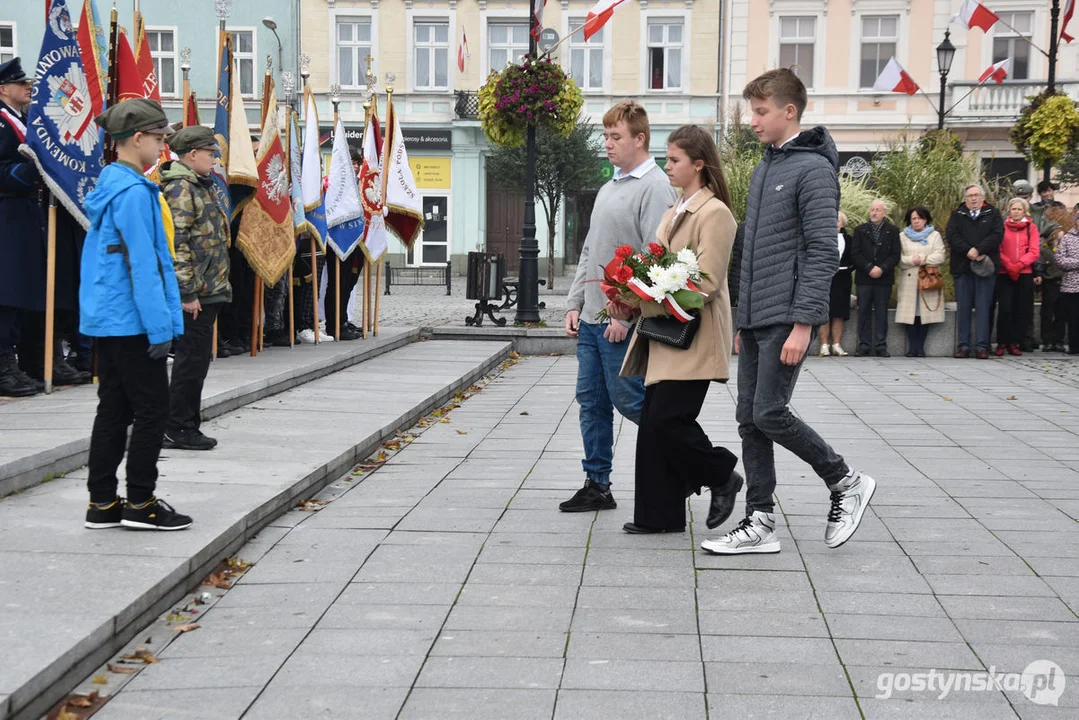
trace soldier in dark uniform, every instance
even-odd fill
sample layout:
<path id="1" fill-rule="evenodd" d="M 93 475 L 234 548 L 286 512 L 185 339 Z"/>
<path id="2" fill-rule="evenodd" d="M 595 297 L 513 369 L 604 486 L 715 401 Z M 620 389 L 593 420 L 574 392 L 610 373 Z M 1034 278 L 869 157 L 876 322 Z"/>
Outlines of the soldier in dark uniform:
<path id="1" fill-rule="evenodd" d="M 19 368 L 15 352 L 21 340 L 21 331 L 27 311 L 44 311 L 44 292 L 45 244 L 44 219 L 39 202 L 41 183 L 40 176 L 32 162 L 19 154 L 18 147 L 25 141 L 26 117 L 23 111 L 30 101 L 32 82 L 22 69 L 19 57 L 0 65 L 0 228 L 4 228 L 0 235 L 0 396 L 21 397 L 33 395 L 43 390 L 45 385 L 34 381 Z"/>

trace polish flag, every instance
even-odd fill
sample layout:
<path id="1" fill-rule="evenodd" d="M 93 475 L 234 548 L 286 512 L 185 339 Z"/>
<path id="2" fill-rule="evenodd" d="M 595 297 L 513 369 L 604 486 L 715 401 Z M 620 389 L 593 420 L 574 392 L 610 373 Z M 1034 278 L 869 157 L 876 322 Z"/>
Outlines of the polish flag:
<path id="1" fill-rule="evenodd" d="M 998 21 L 998 16 L 976 0 L 965 0 L 958 13 L 952 18 L 952 22 L 960 22 L 965 25 L 970 29 L 977 27 L 981 28 L 984 32 L 988 32 L 991 27 Z"/>
<path id="2" fill-rule="evenodd" d="M 530 0 L 532 7 L 532 14 L 531 33 L 533 37 L 538 41 L 543 28 L 543 17 L 546 0 Z"/>
<path id="3" fill-rule="evenodd" d="M 587 14 L 583 29 L 584 39 L 587 40 L 602 28 L 612 16 L 616 7 L 621 4 L 624 0 L 599 0 Z"/>
<path id="4" fill-rule="evenodd" d="M 1067 33 L 1067 27 L 1073 16 L 1075 8 L 1075 0 L 1066 0 L 1062 15 L 1061 24 L 1061 33 L 1060 38 L 1069 43 L 1075 38 Z"/>
<path id="5" fill-rule="evenodd" d="M 1013 60 L 1010 57 L 992 65 L 981 74 L 978 80 L 979 84 L 984 83 L 991 79 L 998 84 L 1002 84 L 1003 80 L 1009 75 L 1012 69 Z"/>
<path id="6" fill-rule="evenodd" d="M 465 72 L 465 63 L 466 57 L 470 57 L 470 53 L 468 47 L 466 35 L 464 30 L 462 27 L 461 41 L 460 41 L 457 53 L 457 65 L 459 72 Z"/>
<path id="7" fill-rule="evenodd" d="M 893 56 L 873 85 L 873 89 L 888 92 L 904 93 L 912 96 L 918 92 L 919 87 L 905 70 L 899 64 Z"/>

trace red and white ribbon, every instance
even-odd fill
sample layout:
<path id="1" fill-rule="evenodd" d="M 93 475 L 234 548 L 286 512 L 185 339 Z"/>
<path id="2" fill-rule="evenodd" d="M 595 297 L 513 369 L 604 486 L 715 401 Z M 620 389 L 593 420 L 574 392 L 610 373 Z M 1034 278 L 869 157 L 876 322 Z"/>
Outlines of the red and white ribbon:
<path id="1" fill-rule="evenodd" d="M 629 280 L 627 284 L 631 291 L 643 300 L 659 302 L 674 317 L 684 323 L 690 322 L 693 318 L 691 314 L 680 306 L 674 298 L 672 294 L 668 293 L 662 298 L 657 300 L 649 291 L 649 286 L 638 278 L 634 277 Z M 699 290 L 690 279 L 687 283 L 687 289 L 705 296 L 707 294 Z"/>

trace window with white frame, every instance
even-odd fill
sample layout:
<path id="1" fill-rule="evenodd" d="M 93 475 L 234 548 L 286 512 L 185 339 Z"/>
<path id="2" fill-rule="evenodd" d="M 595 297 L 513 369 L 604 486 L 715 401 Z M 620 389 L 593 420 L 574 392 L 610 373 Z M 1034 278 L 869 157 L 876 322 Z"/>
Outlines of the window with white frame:
<path id="1" fill-rule="evenodd" d="M 367 69 L 366 58 L 372 54 L 372 24 L 369 18 L 337 19 L 336 31 L 337 45 L 337 73 L 338 83 L 343 87 L 352 88 L 366 86 L 365 74 Z"/>
<path id="2" fill-rule="evenodd" d="M 487 30 L 489 70 L 499 71 L 510 62 L 515 62 L 521 57 L 527 54 L 529 47 L 528 26 L 527 22 L 490 22 Z"/>
<path id="3" fill-rule="evenodd" d="M 860 52 L 860 73 L 859 88 L 871 88 L 890 59 L 896 55 L 898 36 L 899 17 L 894 15 L 887 16 L 863 16 L 861 20 L 862 34 Z"/>
<path id="4" fill-rule="evenodd" d="M 605 27 L 601 28 L 587 40 L 579 29 L 584 23 L 583 19 L 570 19 L 569 26 L 570 33 L 569 48 L 569 71 L 577 86 L 584 91 L 602 91 L 604 87 L 604 57 Z"/>
<path id="5" fill-rule="evenodd" d="M 15 25 L 10 23 L 0 24 L 0 63 L 6 62 L 11 60 L 16 56 L 15 37 Z"/>
<path id="6" fill-rule="evenodd" d="M 162 96 L 173 96 L 177 95 L 176 78 L 176 55 L 175 36 L 173 31 L 160 29 L 155 30 L 147 29 L 146 35 L 150 49 L 155 72 L 159 85 L 159 91 Z"/>
<path id="7" fill-rule="evenodd" d="M 792 69 L 807 87 L 813 87 L 816 31 L 816 17 L 781 17 L 779 23 L 779 67 Z"/>
<path id="8" fill-rule="evenodd" d="M 992 27 L 994 32 L 992 62 L 997 63 L 1009 57 L 1013 59 L 1013 66 L 1009 75 L 1009 79 L 1030 79 L 1030 44 L 1027 40 L 1032 37 L 1033 23 L 1033 12 L 998 12 L 999 21 Z"/>
<path id="9" fill-rule="evenodd" d="M 240 82 L 241 94 L 245 96 L 255 96 L 255 61 L 254 32 L 250 30 L 228 30 L 231 36 L 233 47 L 234 68 L 238 74 Z"/>
<path id="10" fill-rule="evenodd" d="M 414 24 L 414 87 L 418 90 L 446 90 L 449 86 L 448 74 L 449 70 L 449 25 L 447 21 L 425 21 L 417 20 Z"/>
<path id="11" fill-rule="evenodd" d="M 648 88 L 652 90 L 664 90 L 681 89 L 682 85 L 683 34 L 684 26 L 682 19 L 666 19 L 662 20 L 649 20 L 647 27 L 648 78 Z"/>

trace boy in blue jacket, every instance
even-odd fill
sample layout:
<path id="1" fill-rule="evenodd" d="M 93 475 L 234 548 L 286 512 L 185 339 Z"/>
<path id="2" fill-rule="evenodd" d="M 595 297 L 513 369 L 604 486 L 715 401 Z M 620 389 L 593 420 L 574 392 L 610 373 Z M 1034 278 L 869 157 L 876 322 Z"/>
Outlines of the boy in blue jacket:
<path id="1" fill-rule="evenodd" d="M 92 433 L 89 461 L 90 502 L 84 525 L 90 529 L 122 527 L 143 530 L 181 530 L 190 527 L 192 520 L 155 497 L 157 466 L 170 405 L 167 357 L 172 341 L 184 331 L 181 302 L 158 186 L 143 175 L 143 167 L 154 164 L 170 131 L 168 121 L 158 102 L 135 98 L 116 104 L 94 120 L 116 141 L 118 160 L 103 170 L 95 187 L 84 203 L 91 223 L 81 259 L 80 328 L 84 335 L 97 338 L 99 385 L 99 402 Z M 128 426 L 132 426 L 126 470 L 127 500 L 117 496 L 117 470 L 124 456 Z"/>

